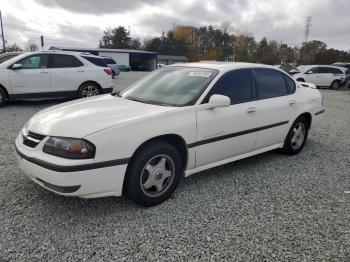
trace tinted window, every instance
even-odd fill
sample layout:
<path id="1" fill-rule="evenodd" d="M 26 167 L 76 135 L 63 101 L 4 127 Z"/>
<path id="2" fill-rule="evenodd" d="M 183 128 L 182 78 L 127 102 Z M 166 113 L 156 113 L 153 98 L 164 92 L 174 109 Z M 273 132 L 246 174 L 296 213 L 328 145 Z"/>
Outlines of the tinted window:
<path id="1" fill-rule="evenodd" d="M 340 69 L 334 68 L 329 68 L 330 72 L 333 74 L 344 74 Z"/>
<path id="2" fill-rule="evenodd" d="M 283 75 L 285 79 L 287 85 L 288 93 L 291 94 L 295 92 L 296 86 L 294 80 L 293 80 L 289 77 L 285 75 Z"/>
<path id="3" fill-rule="evenodd" d="M 202 103 L 207 103 L 212 95 L 216 94 L 228 96 L 231 100 L 231 104 L 236 104 L 251 101 L 253 100 L 253 89 L 252 84 L 251 73 L 250 69 L 244 69 L 240 70 L 236 70 L 225 74 L 218 80 L 214 86 L 210 91 Z"/>
<path id="4" fill-rule="evenodd" d="M 78 67 L 83 66 L 83 63 L 80 61 L 75 57 L 70 55 L 54 54 L 55 55 L 50 55 L 50 59 L 52 59 L 50 62 L 50 68 L 63 68 Z"/>
<path id="5" fill-rule="evenodd" d="M 108 67 L 104 59 L 102 58 L 95 57 L 89 56 L 81 56 L 85 59 L 97 66 L 104 67 Z"/>
<path id="6" fill-rule="evenodd" d="M 109 58 L 106 58 L 104 59 L 107 64 L 116 64 L 116 63 L 113 59 Z"/>
<path id="7" fill-rule="evenodd" d="M 288 94 L 285 80 L 281 73 L 275 70 L 269 69 L 254 69 L 257 87 L 258 94 L 258 98 L 261 99 L 265 99 L 270 98 L 287 95 Z"/>
<path id="8" fill-rule="evenodd" d="M 327 74 L 332 73 L 332 69 L 330 68 L 324 67 L 320 67 L 319 69 L 319 73 L 323 74 Z"/>
<path id="9" fill-rule="evenodd" d="M 22 65 L 22 69 L 32 69 L 47 68 L 47 55 L 42 54 L 39 54 L 35 55 L 29 56 L 20 60 L 16 62 L 16 64 L 20 64 Z"/>
<path id="10" fill-rule="evenodd" d="M 313 68 L 307 71 L 306 73 L 309 74 L 316 74 L 321 73 L 321 71 L 319 67 L 314 67 L 316 68 Z"/>
<path id="11" fill-rule="evenodd" d="M 350 70 L 349 68 L 346 72 L 346 74 L 350 74 Z"/>

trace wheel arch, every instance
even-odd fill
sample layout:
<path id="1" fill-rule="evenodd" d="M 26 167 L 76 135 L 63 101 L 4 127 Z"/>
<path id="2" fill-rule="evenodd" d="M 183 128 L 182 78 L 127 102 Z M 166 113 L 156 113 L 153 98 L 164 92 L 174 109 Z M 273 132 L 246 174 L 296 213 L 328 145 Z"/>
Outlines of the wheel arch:
<path id="1" fill-rule="evenodd" d="M 179 152 L 182 159 L 183 167 L 186 168 L 188 160 L 188 151 L 187 144 L 184 139 L 180 135 L 174 134 L 164 134 L 149 139 L 144 142 L 136 149 L 131 158 L 132 158 L 146 146 L 150 143 L 156 141 L 163 141 L 167 142 L 175 147 L 178 151 Z"/>
<path id="2" fill-rule="evenodd" d="M 9 94 L 6 88 L 1 84 L 0 85 L 0 89 L 4 90 L 6 97 L 7 100 L 10 100 Z"/>
<path id="3" fill-rule="evenodd" d="M 295 119 L 301 118 L 299 117 L 303 117 L 307 120 L 308 124 L 308 128 L 309 130 L 312 124 L 312 114 L 308 112 L 305 112 L 301 114 Z"/>

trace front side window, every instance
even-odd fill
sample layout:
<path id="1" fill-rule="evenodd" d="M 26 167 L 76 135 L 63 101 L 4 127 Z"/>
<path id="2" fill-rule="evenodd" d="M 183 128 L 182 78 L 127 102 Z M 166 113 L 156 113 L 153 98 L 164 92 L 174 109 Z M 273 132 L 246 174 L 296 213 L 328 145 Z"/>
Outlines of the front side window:
<path id="1" fill-rule="evenodd" d="M 127 89 L 120 94 L 120 96 L 126 99 L 133 100 L 145 103 L 169 106 L 180 106 L 193 105 L 218 72 L 215 70 L 198 68 L 184 67 L 169 67 L 161 69 L 155 71 L 133 84 Z"/>
<path id="2" fill-rule="evenodd" d="M 215 83 L 214 87 L 210 90 L 208 94 L 202 103 L 207 103 L 212 95 L 216 94 L 223 95 L 229 97 L 231 101 L 231 105 L 233 104 L 237 104 L 252 101 L 253 99 L 253 89 L 251 75 L 251 69 L 242 69 L 240 70 L 236 70 L 229 72 L 225 74 Z"/>
<path id="3" fill-rule="evenodd" d="M 260 68 L 258 69 L 254 69 L 258 98 L 261 99 L 266 99 L 275 97 L 284 96 L 288 94 L 288 91 L 286 86 L 286 82 L 284 78 L 280 72 L 276 70 L 270 69 Z"/>
<path id="4" fill-rule="evenodd" d="M 78 67 L 83 66 L 83 63 L 80 61 L 75 57 L 71 55 L 57 54 L 50 55 L 50 57 L 51 61 L 50 62 L 50 68 L 65 68 Z"/>
<path id="5" fill-rule="evenodd" d="M 16 62 L 16 64 L 20 64 L 22 65 L 22 69 L 36 69 L 47 68 L 47 55 L 41 54 L 37 54 L 39 55 L 35 55 L 29 56 L 20 60 Z"/>

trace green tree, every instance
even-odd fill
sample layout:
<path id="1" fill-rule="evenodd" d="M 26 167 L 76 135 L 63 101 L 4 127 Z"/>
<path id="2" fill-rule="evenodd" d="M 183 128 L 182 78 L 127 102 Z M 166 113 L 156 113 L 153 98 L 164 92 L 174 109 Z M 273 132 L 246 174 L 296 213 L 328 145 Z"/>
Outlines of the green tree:
<path id="1" fill-rule="evenodd" d="M 141 43 L 138 39 L 134 39 L 130 37 L 130 33 L 125 27 L 121 26 L 112 29 L 110 28 L 104 31 L 102 37 L 99 42 L 99 47 L 102 48 L 106 48 L 125 49 L 138 49 L 141 47 Z"/>

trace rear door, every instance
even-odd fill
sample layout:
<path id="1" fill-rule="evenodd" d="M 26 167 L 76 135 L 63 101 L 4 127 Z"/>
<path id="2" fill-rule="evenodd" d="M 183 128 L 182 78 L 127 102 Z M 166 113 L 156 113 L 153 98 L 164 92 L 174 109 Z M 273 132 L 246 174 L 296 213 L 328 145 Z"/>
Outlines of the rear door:
<path id="1" fill-rule="evenodd" d="M 210 97 L 215 94 L 228 96 L 231 100 L 231 106 L 227 107 L 211 109 L 209 110 L 197 111 L 197 142 L 189 147 L 196 147 L 196 165 L 197 167 L 233 157 L 234 156 L 250 152 L 254 149 L 256 138 L 256 133 L 252 130 L 257 127 L 257 116 L 256 111 L 257 103 L 254 97 L 254 91 L 252 83 L 251 69 L 241 69 L 229 72 L 223 75 L 216 83 L 202 102 L 202 104 L 208 103 Z"/>
<path id="2" fill-rule="evenodd" d="M 305 81 L 311 83 L 315 84 L 316 85 L 320 85 L 322 76 L 321 73 L 321 71 L 319 67 L 313 67 L 304 74 Z"/>
<path id="3" fill-rule="evenodd" d="M 287 76 L 279 71 L 272 69 L 259 68 L 254 70 L 258 102 L 258 129 L 255 150 L 257 150 L 273 146 L 283 142 L 289 130 L 290 123 L 294 117 L 294 108 L 296 104 L 295 95 L 295 82 Z"/>
<path id="4" fill-rule="evenodd" d="M 87 69 L 84 65 L 79 59 L 72 55 L 60 54 L 49 54 L 49 60 L 48 64 L 51 71 L 51 92 L 64 95 L 72 94 L 78 91 L 79 86 L 83 83 L 87 73 Z"/>
<path id="5" fill-rule="evenodd" d="M 10 71 L 10 83 L 13 95 L 26 94 L 26 98 L 41 96 L 45 93 L 50 92 L 50 79 L 51 75 L 47 67 L 47 54 L 34 54 L 36 55 L 31 55 L 24 58 L 15 62 L 16 64 L 20 64 L 23 66 L 21 68 L 16 70 L 12 69 Z"/>

